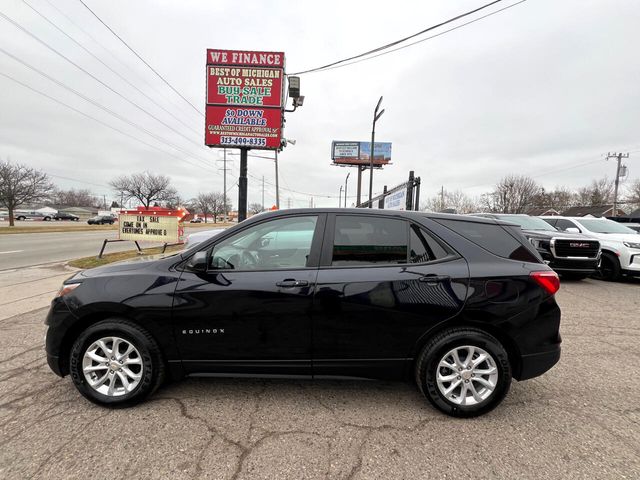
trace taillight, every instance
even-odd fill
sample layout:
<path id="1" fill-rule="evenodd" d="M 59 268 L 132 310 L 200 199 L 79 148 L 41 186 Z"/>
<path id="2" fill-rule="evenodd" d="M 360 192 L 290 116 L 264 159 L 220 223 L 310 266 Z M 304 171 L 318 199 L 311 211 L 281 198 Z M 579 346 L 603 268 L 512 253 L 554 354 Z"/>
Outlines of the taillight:
<path id="1" fill-rule="evenodd" d="M 559 277 L 557 273 L 553 271 L 538 271 L 530 273 L 530 277 L 548 293 L 548 294 L 553 295 L 559 290 L 560 286 L 560 282 Z"/>

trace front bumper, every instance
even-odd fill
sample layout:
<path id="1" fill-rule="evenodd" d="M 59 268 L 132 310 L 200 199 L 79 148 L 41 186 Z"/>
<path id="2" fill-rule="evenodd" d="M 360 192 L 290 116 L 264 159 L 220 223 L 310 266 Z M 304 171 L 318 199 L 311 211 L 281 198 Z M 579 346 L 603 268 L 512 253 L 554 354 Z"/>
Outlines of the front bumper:
<path id="1" fill-rule="evenodd" d="M 44 323 L 48 326 L 45 338 L 45 347 L 47 358 L 47 362 L 51 370 L 57 375 L 62 377 L 67 374 L 67 367 L 68 359 L 60 357 L 65 350 L 65 345 L 64 345 L 66 333 L 69 331 L 69 327 L 75 319 L 61 296 L 52 300 L 50 308 Z"/>

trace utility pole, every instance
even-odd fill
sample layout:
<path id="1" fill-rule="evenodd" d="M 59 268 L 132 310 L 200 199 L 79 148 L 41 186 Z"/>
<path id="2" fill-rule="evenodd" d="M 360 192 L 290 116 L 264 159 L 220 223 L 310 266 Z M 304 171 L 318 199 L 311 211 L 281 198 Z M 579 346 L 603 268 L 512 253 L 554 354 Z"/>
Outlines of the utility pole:
<path id="1" fill-rule="evenodd" d="M 372 125 L 372 136 L 370 150 L 370 162 L 369 167 L 370 171 L 369 186 L 369 203 L 368 207 L 372 208 L 373 176 L 373 165 L 374 161 L 375 141 L 375 125 L 378 119 L 382 116 L 385 111 L 384 109 L 378 113 L 383 97 L 381 96 L 375 108 L 374 113 Z"/>
<path id="2" fill-rule="evenodd" d="M 444 211 L 445 206 L 444 197 L 444 188 L 445 187 L 441 186 L 441 212 Z"/>
<path id="3" fill-rule="evenodd" d="M 265 208 L 264 205 L 265 205 L 264 202 L 265 189 L 265 185 L 264 174 L 262 177 L 262 208 L 263 212 Z"/>
<path id="4" fill-rule="evenodd" d="M 611 158 L 616 158 L 617 162 L 615 181 L 614 196 L 613 205 L 612 216 L 617 216 L 617 203 L 619 184 L 621 165 L 622 158 L 629 158 L 629 153 L 610 153 L 610 151 L 607 155 L 607 160 Z"/>
<path id="5" fill-rule="evenodd" d="M 241 155 L 240 162 L 240 173 L 238 181 L 239 194 L 238 209 L 238 224 L 247 218 L 247 174 L 248 148 L 241 148 L 240 151 Z"/>
<path id="6" fill-rule="evenodd" d="M 290 209 L 291 209 L 292 199 L 289 197 L 287 200 L 287 208 Z"/>
<path id="7" fill-rule="evenodd" d="M 226 162 L 227 161 L 226 156 L 226 149 L 227 148 L 223 149 L 223 200 L 224 218 L 224 222 L 227 223 L 227 212 L 228 214 L 227 205 L 227 198 L 226 179 L 226 175 L 227 171 Z"/>
<path id="8" fill-rule="evenodd" d="M 343 187 L 344 186 L 340 185 L 339 196 L 339 202 L 338 207 L 341 207 L 342 205 L 342 195 Z"/>

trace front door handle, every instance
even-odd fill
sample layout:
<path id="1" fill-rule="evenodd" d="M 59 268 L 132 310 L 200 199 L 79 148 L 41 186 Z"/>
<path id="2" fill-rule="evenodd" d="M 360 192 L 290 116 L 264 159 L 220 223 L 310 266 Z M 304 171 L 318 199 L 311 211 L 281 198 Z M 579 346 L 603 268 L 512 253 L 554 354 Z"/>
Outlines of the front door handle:
<path id="1" fill-rule="evenodd" d="M 307 286 L 309 285 L 309 282 L 304 280 L 286 279 L 284 280 L 276 283 L 276 286 L 284 288 L 293 288 Z"/>
<path id="2" fill-rule="evenodd" d="M 419 278 L 419 281 L 427 283 L 429 285 L 435 285 L 438 283 L 445 282 L 450 280 L 450 276 L 446 275 L 442 275 L 428 274 L 430 275 L 425 275 Z"/>

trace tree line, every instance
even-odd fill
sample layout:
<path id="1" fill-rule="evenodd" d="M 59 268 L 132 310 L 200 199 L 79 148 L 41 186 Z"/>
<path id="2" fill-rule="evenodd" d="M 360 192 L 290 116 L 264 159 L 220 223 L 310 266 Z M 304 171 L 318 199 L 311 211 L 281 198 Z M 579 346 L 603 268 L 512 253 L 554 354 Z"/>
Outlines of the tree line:
<path id="1" fill-rule="evenodd" d="M 559 186 L 551 190 L 546 189 L 529 176 L 519 175 L 507 175 L 497 182 L 491 191 L 474 198 L 461 190 L 443 190 L 439 193 L 428 198 L 421 206 L 421 210 L 434 212 L 452 209 L 461 214 L 479 212 L 506 213 L 518 214 L 525 213 L 533 208 L 552 208 L 560 212 L 574 206 L 597 206 L 613 204 L 614 188 L 614 181 L 606 177 L 592 180 L 590 184 L 577 189 L 573 189 L 563 186 Z M 640 208 L 640 179 L 619 185 L 618 202 L 623 210 L 629 211 Z"/>

